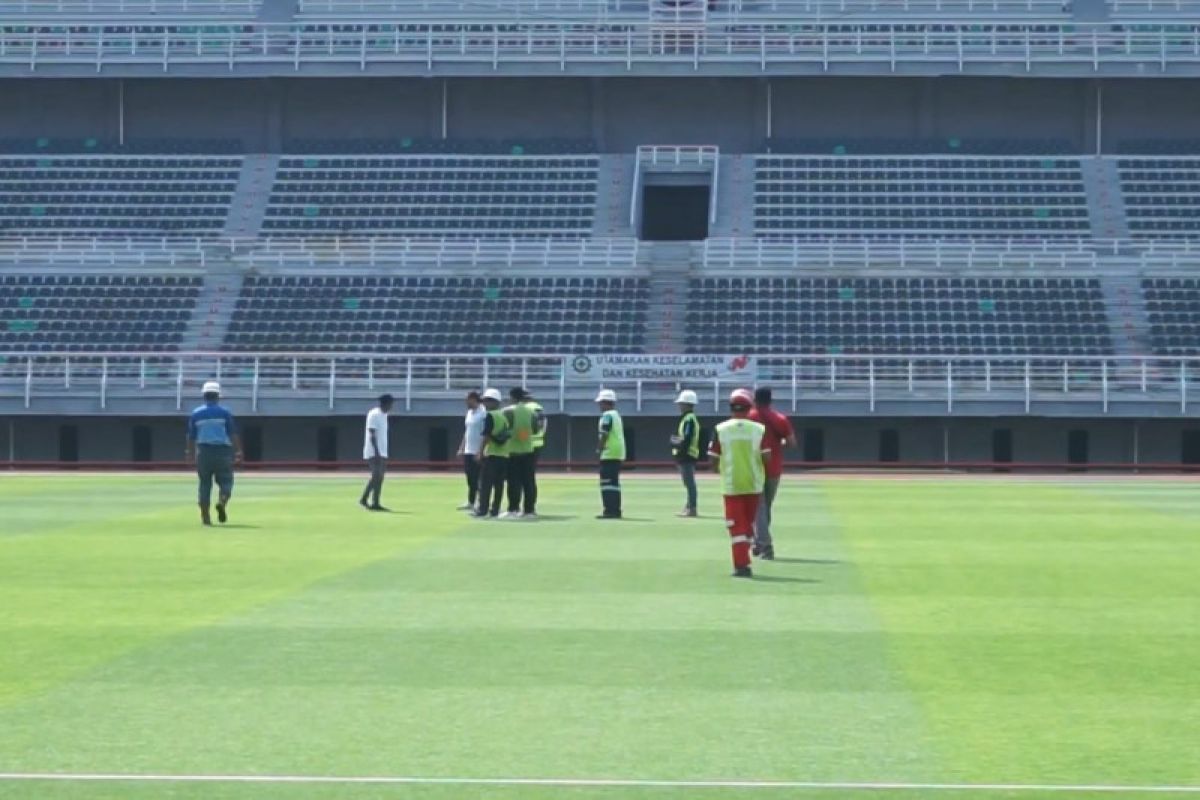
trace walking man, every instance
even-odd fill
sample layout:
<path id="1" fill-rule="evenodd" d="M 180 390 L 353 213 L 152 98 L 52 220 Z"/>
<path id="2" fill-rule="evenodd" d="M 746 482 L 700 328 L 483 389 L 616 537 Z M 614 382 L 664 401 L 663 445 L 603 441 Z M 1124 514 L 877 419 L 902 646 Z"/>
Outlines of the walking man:
<path id="1" fill-rule="evenodd" d="M 773 505 L 783 472 L 783 446 L 796 447 L 797 439 L 790 421 L 787 416 L 775 410 L 772 405 L 773 396 L 770 387 L 760 387 L 755 392 L 754 398 L 755 406 L 748 418 L 765 426 L 766 432 L 765 440 L 770 449 L 771 456 L 767 469 L 762 501 L 757 512 L 753 550 L 755 556 L 759 556 L 766 560 L 774 560 L 775 554 L 771 529 Z"/>
<path id="2" fill-rule="evenodd" d="M 217 382 L 209 381 L 201 387 L 204 404 L 194 409 L 189 417 L 185 455 L 187 461 L 195 463 L 199 481 L 198 502 L 202 524 L 209 527 L 212 523 L 210 513 L 211 494 L 214 480 L 218 488 L 217 515 L 220 524 L 228 521 L 227 507 L 233 491 L 235 463 L 240 463 L 243 457 L 242 445 L 233 416 L 229 410 L 219 404 L 221 388 Z"/>
<path id="3" fill-rule="evenodd" d="M 697 462 L 700 455 L 700 425 L 694 410 L 698 402 L 696 392 L 689 390 L 683 390 L 675 401 L 681 414 L 676 434 L 671 437 L 672 453 L 677 463 L 686 492 L 686 500 L 684 508 L 677 517 L 697 517 L 697 488 L 695 476 Z"/>
<path id="4" fill-rule="evenodd" d="M 505 413 L 500 410 L 501 396 L 498 390 L 491 388 L 484 391 L 482 399 L 486 412 L 483 430 L 482 466 L 479 491 L 478 504 L 473 517 L 498 519 L 504 490 L 508 458 L 508 443 L 510 439 L 511 424 Z"/>
<path id="5" fill-rule="evenodd" d="M 483 428 L 487 413 L 482 405 L 480 392 L 471 390 L 466 397 L 466 411 L 464 421 L 464 434 L 458 450 L 458 455 L 462 460 L 467 486 L 467 502 L 457 508 L 460 510 L 473 510 L 476 506 L 476 502 L 479 485 L 481 466 L 479 457 L 483 446 Z"/>
<path id="6" fill-rule="evenodd" d="M 534 477 L 534 437 L 537 430 L 538 420 L 533 410 L 526 402 L 526 394 L 523 388 L 518 387 L 510 390 L 509 397 L 512 404 L 503 411 L 511 425 L 511 437 L 509 441 L 508 480 L 508 508 L 505 519 L 536 519 L 537 488 Z"/>
<path id="7" fill-rule="evenodd" d="M 598 438 L 597 453 L 600 465 L 600 484 L 603 512 L 597 519 L 620 519 L 622 515 L 622 498 L 620 480 L 621 467 L 626 455 L 626 449 L 622 418 L 616 409 L 617 399 L 614 391 L 605 389 L 599 392 L 595 402 L 599 405 L 601 412 L 598 425 Z"/>
<path id="8" fill-rule="evenodd" d="M 748 390 L 737 389 L 730 396 L 731 418 L 717 426 L 710 447 L 710 456 L 721 477 L 727 528 L 730 536 L 734 569 L 733 577 L 753 578 L 751 566 L 751 544 L 756 516 L 765 481 L 766 466 L 772 454 L 765 441 L 766 430 L 763 425 L 748 418 L 754 399 Z"/>
<path id="9" fill-rule="evenodd" d="M 377 406 L 369 411 L 366 417 L 363 458 L 367 461 L 370 471 L 370 478 L 364 490 L 359 502 L 365 509 L 375 512 L 389 511 L 380 502 L 382 487 L 384 481 L 388 456 L 388 415 L 394 403 L 392 394 L 384 394 L 379 397 Z"/>

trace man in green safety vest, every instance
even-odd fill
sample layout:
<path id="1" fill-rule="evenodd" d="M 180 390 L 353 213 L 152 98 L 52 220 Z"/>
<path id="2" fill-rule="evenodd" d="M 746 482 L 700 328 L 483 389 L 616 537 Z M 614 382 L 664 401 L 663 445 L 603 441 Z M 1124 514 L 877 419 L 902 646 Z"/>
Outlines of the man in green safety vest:
<path id="1" fill-rule="evenodd" d="M 535 416 L 537 423 L 533 438 L 534 446 L 532 464 L 534 495 L 532 503 L 533 514 L 536 518 L 536 508 L 538 496 L 537 485 L 537 474 L 541 453 L 545 445 L 548 422 L 542 406 L 527 389 L 526 389 L 524 402 L 531 410 Z"/>
<path id="2" fill-rule="evenodd" d="M 686 502 L 684 508 L 677 516 L 687 518 L 697 517 L 697 488 L 695 476 L 697 462 L 700 456 L 700 426 L 695 411 L 698 400 L 696 393 L 690 390 L 683 390 L 675 401 L 681 413 L 676 434 L 671 437 L 672 454 L 677 464 L 686 492 Z"/>
<path id="3" fill-rule="evenodd" d="M 722 481 L 727 529 L 731 538 L 734 578 L 752 578 L 751 549 L 757 512 L 763 491 L 771 452 L 764 425 L 748 418 L 754 402 L 753 396 L 747 389 L 737 389 L 730 396 L 731 418 L 716 426 L 709 452 Z"/>
<path id="4" fill-rule="evenodd" d="M 526 401 L 526 391 L 518 386 L 510 390 L 509 396 L 511 403 L 503 412 L 511 424 L 511 437 L 508 443 L 508 509 L 504 519 L 536 519 L 537 489 L 534 470 L 535 438 L 540 426 L 540 418 Z"/>
<path id="5" fill-rule="evenodd" d="M 626 455 L 625 439 L 622 418 L 616 409 L 617 399 L 614 391 L 605 389 L 600 391 L 595 401 L 600 406 L 601 414 L 599 420 L 597 453 L 600 464 L 600 484 L 603 512 L 597 519 L 620 519 L 622 515 L 622 501 L 620 481 L 620 470 Z"/>
<path id="6" fill-rule="evenodd" d="M 498 390 L 491 388 L 482 393 L 482 401 L 487 413 L 484 421 L 483 434 L 484 445 L 480 456 L 482 464 L 478 504 L 473 516 L 481 518 L 499 518 L 500 506 L 504 491 L 512 424 L 508 416 L 499 408 L 502 398 Z"/>

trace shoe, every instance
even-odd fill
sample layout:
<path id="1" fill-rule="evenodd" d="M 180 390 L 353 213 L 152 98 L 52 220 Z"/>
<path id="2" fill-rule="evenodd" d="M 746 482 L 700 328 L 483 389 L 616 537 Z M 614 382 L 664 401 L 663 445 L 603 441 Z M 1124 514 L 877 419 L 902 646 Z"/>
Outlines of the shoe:
<path id="1" fill-rule="evenodd" d="M 694 518 L 698 516 L 696 510 L 692 509 L 686 509 L 686 508 L 679 512 L 676 516 L 680 518 Z"/>
<path id="2" fill-rule="evenodd" d="M 521 517 L 522 521 L 537 521 L 539 518 L 537 514 L 533 512 L 523 512 Z"/>
<path id="3" fill-rule="evenodd" d="M 391 510 L 379 504 L 374 504 L 367 507 L 369 511 L 376 512 L 389 512 Z"/>
<path id="4" fill-rule="evenodd" d="M 458 506 L 456 510 L 465 511 L 474 510 L 475 507 L 469 503 L 465 503 Z"/>
<path id="5" fill-rule="evenodd" d="M 753 578 L 752 568 L 748 567 L 741 567 L 736 569 L 732 575 L 732 577 L 739 578 Z"/>
<path id="6" fill-rule="evenodd" d="M 212 526 L 212 523 L 209 512 L 206 510 L 201 512 L 202 525 L 207 526 Z"/>
<path id="7" fill-rule="evenodd" d="M 218 523 L 225 524 L 228 520 L 225 504 L 217 504 L 215 507 L 217 514 Z"/>
<path id="8" fill-rule="evenodd" d="M 775 554 L 774 549 L 772 545 L 769 545 L 762 549 L 760 556 L 763 560 L 773 561 L 775 558 Z"/>
<path id="9" fill-rule="evenodd" d="M 469 515 L 474 518 L 481 519 L 488 518 L 489 516 L 487 512 L 481 511 L 475 508 Z"/>
<path id="10" fill-rule="evenodd" d="M 364 497 L 359 500 L 359 505 L 366 510 L 370 510 L 370 506 L 368 502 L 367 498 Z"/>
<path id="11" fill-rule="evenodd" d="M 751 554 L 754 558 L 760 557 L 763 551 L 762 547 L 756 543 L 752 545 Z"/>
<path id="12" fill-rule="evenodd" d="M 519 520 L 522 516 L 522 512 L 518 511 L 508 511 L 500 516 L 501 519 L 508 520 Z"/>
<path id="13" fill-rule="evenodd" d="M 613 515 L 609 514 L 605 514 L 596 515 L 596 519 L 603 520 L 618 520 L 622 518 L 622 515 L 618 514 Z"/>

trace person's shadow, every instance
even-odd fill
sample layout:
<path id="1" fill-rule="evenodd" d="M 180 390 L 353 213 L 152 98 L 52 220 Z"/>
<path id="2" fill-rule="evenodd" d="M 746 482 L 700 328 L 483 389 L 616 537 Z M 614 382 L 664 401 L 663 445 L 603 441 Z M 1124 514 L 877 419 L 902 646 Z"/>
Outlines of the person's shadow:
<path id="1" fill-rule="evenodd" d="M 787 558 L 777 557 L 773 559 L 773 563 L 812 565 L 838 565 L 842 563 L 841 561 L 828 559 L 819 559 Z"/>
<path id="2" fill-rule="evenodd" d="M 768 583 L 788 583 L 811 584 L 818 584 L 822 582 L 816 579 L 778 576 L 774 576 L 755 574 L 752 579 L 754 581 Z"/>

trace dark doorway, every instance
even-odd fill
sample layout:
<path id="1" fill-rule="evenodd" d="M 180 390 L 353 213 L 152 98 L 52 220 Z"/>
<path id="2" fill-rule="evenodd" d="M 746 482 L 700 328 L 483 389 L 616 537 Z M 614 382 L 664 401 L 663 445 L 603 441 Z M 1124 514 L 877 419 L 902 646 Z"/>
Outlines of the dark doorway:
<path id="1" fill-rule="evenodd" d="M 432 462 L 444 462 L 449 460 L 449 436 L 448 429 L 444 427 L 433 427 L 428 432 L 428 459 Z"/>
<path id="2" fill-rule="evenodd" d="M 641 239 L 648 241 L 699 241 L 708 238 L 710 187 L 705 185 L 671 186 L 645 185 L 643 192 Z"/>
<path id="3" fill-rule="evenodd" d="M 1184 465 L 1195 465 L 1200 464 L 1200 430 L 1186 430 L 1182 432 L 1182 447 L 1181 460 Z"/>
<path id="4" fill-rule="evenodd" d="M 58 441 L 59 461 L 64 462 L 77 462 L 79 459 L 79 428 L 75 425 L 61 425 L 59 429 Z"/>
<path id="5" fill-rule="evenodd" d="M 338 442 L 337 427 L 330 425 L 326 425 L 318 428 L 317 447 L 317 453 L 318 461 L 323 462 L 335 462 L 337 459 L 337 446 Z"/>
<path id="6" fill-rule="evenodd" d="M 992 460 L 994 463 L 1005 464 L 1012 463 L 1013 459 L 1013 434 L 1011 429 L 996 429 L 992 431 Z"/>
<path id="7" fill-rule="evenodd" d="M 1087 464 L 1089 460 L 1089 432 L 1086 430 L 1077 430 L 1068 431 L 1067 451 L 1068 463 L 1073 464 Z"/>
<path id="8" fill-rule="evenodd" d="M 884 429 L 879 432 L 879 460 L 883 463 L 894 463 L 900 461 L 900 443 L 898 430 L 894 429 Z"/>
<path id="9" fill-rule="evenodd" d="M 810 463 L 823 462 L 825 459 L 824 430 L 816 428 L 803 429 L 801 438 L 802 460 Z"/>
<path id="10" fill-rule="evenodd" d="M 249 425 L 243 427 L 242 433 L 244 457 L 247 462 L 261 462 L 263 458 L 263 429 L 261 425 Z"/>
<path id="11" fill-rule="evenodd" d="M 636 461 L 637 445 L 637 440 L 636 431 L 633 427 L 626 425 L 624 432 L 626 448 L 626 460 L 631 462 Z"/>
<path id="12" fill-rule="evenodd" d="M 132 430 L 132 461 L 139 463 L 146 463 L 152 461 L 153 457 L 152 446 L 152 435 L 151 428 L 146 425 L 135 425 Z"/>

